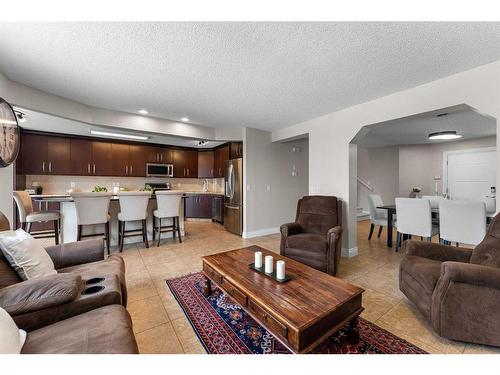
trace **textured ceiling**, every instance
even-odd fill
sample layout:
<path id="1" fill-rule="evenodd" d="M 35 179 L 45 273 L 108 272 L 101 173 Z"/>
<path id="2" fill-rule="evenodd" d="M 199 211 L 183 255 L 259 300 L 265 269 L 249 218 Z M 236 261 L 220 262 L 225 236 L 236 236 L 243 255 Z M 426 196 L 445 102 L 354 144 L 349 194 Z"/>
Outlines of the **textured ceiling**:
<path id="1" fill-rule="evenodd" d="M 176 120 L 186 116 L 194 123 L 216 127 L 236 127 L 247 126 L 270 130 L 280 128 L 500 59 L 500 23 L 213 23 L 168 23 L 0 23 L 0 70 L 14 81 L 93 106 L 129 112 L 146 107 L 153 116 Z"/>
<path id="2" fill-rule="evenodd" d="M 490 117 L 484 116 L 478 113 L 466 106 L 462 105 L 426 114 L 399 119 L 382 123 L 366 126 L 360 130 L 352 142 L 359 146 L 367 148 L 398 145 L 419 144 L 431 144 L 451 141 L 428 140 L 429 133 L 444 131 L 455 131 L 463 136 L 460 140 L 472 139 L 496 135 L 496 120 Z M 437 117 L 437 114 L 448 113 L 448 115 L 441 117 Z"/>

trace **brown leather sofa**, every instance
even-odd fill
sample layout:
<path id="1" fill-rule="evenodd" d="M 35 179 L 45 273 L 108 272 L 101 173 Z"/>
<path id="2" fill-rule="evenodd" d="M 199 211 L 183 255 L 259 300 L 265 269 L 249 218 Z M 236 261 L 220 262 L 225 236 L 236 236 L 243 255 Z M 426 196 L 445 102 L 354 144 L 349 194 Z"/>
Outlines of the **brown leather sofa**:
<path id="1" fill-rule="evenodd" d="M 104 260 L 104 245 L 102 240 L 89 240 L 46 248 L 58 271 L 57 275 L 32 280 L 22 281 L 0 252 L 0 305 L 12 316 L 19 328 L 29 331 L 21 354 L 137 354 L 138 348 L 133 331 L 131 318 L 126 309 L 126 289 L 123 259 L 118 256 L 111 256 Z M 98 293 L 86 295 L 81 293 L 89 286 L 85 281 L 95 277 L 105 277 L 99 284 L 105 288 Z M 0 211 L 0 231 L 11 229 L 8 220 Z"/>
<path id="2" fill-rule="evenodd" d="M 298 201 L 295 222 L 282 225 L 280 228 L 281 234 L 280 254 L 298 261 L 314 268 L 332 275 L 337 274 L 341 252 L 342 236 L 342 200 L 334 196 L 305 196 Z"/>
<path id="3" fill-rule="evenodd" d="M 433 328 L 439 335 L 450 339 L 489 345 L 500 346 L 500 214 L 494 218 L 484 240 L 473 249 L 457 247 L 418 241 L 406 241 L 402 247 L 406 253 L 400 264 L 399 286 L 401 290 L 430 322 Z"/>

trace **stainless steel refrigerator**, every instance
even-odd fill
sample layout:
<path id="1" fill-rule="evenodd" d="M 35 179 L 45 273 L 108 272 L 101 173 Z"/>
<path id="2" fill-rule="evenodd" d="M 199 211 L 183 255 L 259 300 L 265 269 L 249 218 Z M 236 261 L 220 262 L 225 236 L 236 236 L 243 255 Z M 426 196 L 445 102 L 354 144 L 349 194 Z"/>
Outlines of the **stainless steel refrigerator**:
<path id="1" fill-rule="evenodd" d="M 224 209 L 224 225 L 225 229 L 235 234 L 240 235 L 242 234 L 243 224 L 243 181 L 242 158 L 227 160 L 225 163 L 225 186 Z"/>

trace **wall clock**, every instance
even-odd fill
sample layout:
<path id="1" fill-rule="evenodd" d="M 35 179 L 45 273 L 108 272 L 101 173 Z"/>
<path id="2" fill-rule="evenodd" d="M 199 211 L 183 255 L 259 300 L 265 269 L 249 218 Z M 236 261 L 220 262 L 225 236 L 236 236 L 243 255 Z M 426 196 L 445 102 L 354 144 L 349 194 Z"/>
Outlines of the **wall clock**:
<path id="1" fill-rule="evenodd" d="M 13 163 L 16 159 L 19 151 L 20 141 L 20 133 L 16 114 L 10 104 L 5 101 L 4 99 L 0 98 L 0 167 L 6 167 Z"/>

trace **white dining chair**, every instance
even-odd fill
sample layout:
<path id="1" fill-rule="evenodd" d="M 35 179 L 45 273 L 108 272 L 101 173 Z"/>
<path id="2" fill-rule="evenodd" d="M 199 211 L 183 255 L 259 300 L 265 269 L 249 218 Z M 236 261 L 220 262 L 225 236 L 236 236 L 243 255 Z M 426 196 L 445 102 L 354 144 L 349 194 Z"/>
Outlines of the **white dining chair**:
<path id="1" fill-rule="evenodd" d="M 122 252 L 125 238 L 128 237 L 137 235 L 138 231 L 134 229 L 130 230 L 125 230 L 126 222 L 142 221 L 142 233 L 143 241 L 147 249 L 149 245 L 147 237 L 147 207 L 151 196 L 151 192 L 145 191 L 128 191 L 126 192 L 119 192 L 118 196 L 120 207 L 120 211 L 118 214 L 118 226 L 119 230 L 118 237 L 120 252 Z"/>
<path id="2" fill-rule="evenodd" d="M 368 240 L 371 240 L 374 229 L 377 224 L 379 229 L 377 238 L 380 238 L 383 228 L 387 226 L 388 224 L 387 210 L 380 209 L 376 208 L 384 205 L 383 201 L 380 195 L 376 194 L 369 194 L 367 198 L 368 198 L 368 202 L 370 214 L 370 220 L 371 222 Z M 396 223 L 394 219 L 393 226 L 396 227 Z"/>
<path id="3" fill-rule="evenodd" d="M 71 197 L 75 204 L 77 220 L 77 241 L 80 241 L 83 237 L 105 236 L 108 254 L 110 253 L 110 235 L 109 222 L 110 218 L 109 211 L 109 206 L 112 194 L 107 192 L 71 192 Z M 95 225 L 102 225 L 103 223 L 105 227 L 105 233 L 83 235 L 82 230 L 84 226 Z"/>
<path id="4" fill-rule="evenodd" d="M 395 198 L 398 220 L 397 231 L 397 248 L 399 248 L 404 237 L 408 236 L 411 238 L 413 235 L 427 238 L 430 242 L 434 235 L 439 234 L 439 226 L 432 223 L 431 208 L 430 201 L 425 199 L 411 198 Z"/>
<path id="5" fill-rule="evenodd" d="M 456 242 L 458 244 L 476 245 L 482 241 L 486 234 L 486 206 L 484 202 L 477 201 L 443 200 L 439 205 L 440 239 L 446 243 Z"/>
<path id="6" fill-rule="evenodd" d="M 431 207 L 431 209 L 438 209 L 441 201 L 446 200 L 445 198 L 441 196 L 431 195 L 423 195 L 420 199 L 429 200 Z"/>
<path id="7" fill-rule="evenodd" d="M 180 222 L 179 215 L 182 199 L 182 194 L 177 192 L 163 191 L 157 191 L 156 193 L 157 209 L 153 211 L 153 240 L 155 240 L 155 234 L 157 231 L 158 239 L 157 246 L 160 246 L 161 237 L 161 233 L 173 231 L 173 238 L 175 238 L 177 231 L 179 242 L 182 243 L 180 228 Z M 166 226 L 162 226 L 161 221 L 166 218 L 172 218 L 172 225 Z"/>

